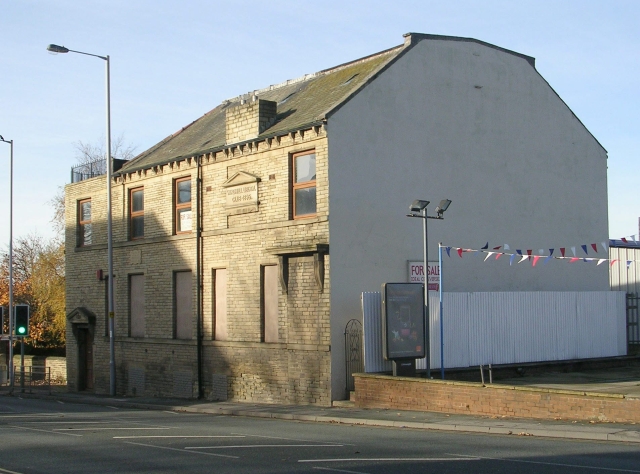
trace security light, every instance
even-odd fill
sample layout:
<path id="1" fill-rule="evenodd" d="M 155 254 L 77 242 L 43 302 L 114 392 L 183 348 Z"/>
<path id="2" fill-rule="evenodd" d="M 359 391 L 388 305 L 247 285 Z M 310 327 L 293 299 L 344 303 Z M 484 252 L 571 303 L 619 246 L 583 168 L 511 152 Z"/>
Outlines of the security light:
<path id="1" fill-rule="evenodd" d="M 440 201 L 439 205 L 436 207 L 435 211 L 439 217 L 442 217 L 442 215 L 447 209 L 451 203 L 453 201 L 446 199 Z"/>
<path id="2" fill-rule="evenodd" d="M 451 204 L 451 200 L 445 199 L 440 201 L 439 205 L 435 210 L 437 216 L 428 216 L 426 207 L 431 203 L 429 201 L 421 200 L 414 200 L 410 207 L 411 214 L 406 217 L 423 218 L 424 243 L 424 261 L 423 265 L 425 276 L 424 290 L 425 294 L 425 305 L 424 318 L 425 334 L 426 368 L 427 378 L 431 378 L 430 346 L 429 323 L 428 324 L 429 312 L 428 279 L 426 275 L 428 267 L 428 240 L 427 225 L 428 219 L 432 219 L 443 220 L 443 214 Z M 444 370 L 442 365 L 442 378 L 444 379 Z"/>
<path id="3" fill-rule="evenodd" d="M 413 212 L 420 212 L 425 209 L 428 204 L 430 203 L 429 201 L 419 200 L 414 200 L 410 207 L 410 211 Z"/>

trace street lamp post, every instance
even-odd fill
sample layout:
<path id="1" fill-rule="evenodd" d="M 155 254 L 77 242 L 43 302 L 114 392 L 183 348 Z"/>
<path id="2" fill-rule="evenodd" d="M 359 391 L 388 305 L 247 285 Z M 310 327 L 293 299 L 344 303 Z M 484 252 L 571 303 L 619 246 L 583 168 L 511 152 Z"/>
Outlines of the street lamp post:
<path id="1" fill-rule="evenodd" d="M 108 265 L 108 312 L 110 355 L 110 395 L 115 397 L 116 391 L 115 352 L 114 290 L 113 292 L 113 253 L 112 230 L 112 208 L 111 187 L 112 171 L 111 148 L 110 92 L 110 57 L 97 55 L 79 51 L 71 50 L 63 46 L 59 46 L 51 43 L 47 48 L 48 51 L 55 53 L 66 53 L 71 52 L 96 57 L 105 61 L 106 79 L 106 154 L 105 158 L 106 162 L 107 187 L 107 243 Z"/>
<path id="2" fill-rule="evenodd" d="M 10 214 L 9 223 L 9 312 L 9 350 L 8 373 L 10 381 L 10 388 L 12 391 L 14 383 L 13 370 L 14 370 L 13 363 L 13 290 L 13 238 L 12 234 L 13 226 L 13 144 L 14 144 L 13 140 L 5 140 L 3 136 L 0 135 L 0 141 L 10 144 L 10 205 L 9 210 Z"/>
<path id="3" fill-rule="evenodd" d="M 423 219 L 423 243 L 424 261 L 423 265 L 424 281 L 424 297 L 425 301 L 424 316 L 425 338 L 426 370 L 427 379 L 431 379 L 430 342 L 430 328 L 429 324 L 430 320 L 429 305 L 428 274 L 428 230 L 427 225 L 428 219 L 443 219 L 443 215 L 451 203 L 448 199 L 440 200 L 440 204 L 435 208 L 436 216 L 429 216 L 427 213 L 427 207 L 430 202 L 425 200 L 414 200 L 410 207 L 411 214 L 407 214 L 407 217 L 415 217 Z"/>

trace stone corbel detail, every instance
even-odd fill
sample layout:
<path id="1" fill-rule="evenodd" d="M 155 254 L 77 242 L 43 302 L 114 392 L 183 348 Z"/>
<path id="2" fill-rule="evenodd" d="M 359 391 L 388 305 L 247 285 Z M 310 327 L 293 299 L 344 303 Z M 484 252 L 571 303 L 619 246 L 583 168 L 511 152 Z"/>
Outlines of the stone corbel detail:
<path id="1" fill-rule="evenodd" d="M 324 253 L 318 252 L 314 254 L 314 271 L 316 283 L 321 293 L 324 291 L 324 273 L 325 275 L 324 266 Z"/>
<path id="2" fill-rule="evenodd" d="M 289 261 L 289 257 L 286 255 L 278 255 L 279 275 L 279 280 L 282 290 L 284 294 L 288 294 Z"/>
<path id="3" fill-rule="evenodd" d="M 329 254 L 329 244 L 314 244 L 310 245 L 283 247 L 279 247 L 267 249 L 268 253 L 278 256 L 279 270 L 279 282 L 284 293 L 288 294 L 289 264 L 289 258 L 298 256 L 313 255 L 314 259 L 314 275 L 317 286 L 320 292 L 324 291 L 325 272 L 324 265 L 324 256 Z"/>

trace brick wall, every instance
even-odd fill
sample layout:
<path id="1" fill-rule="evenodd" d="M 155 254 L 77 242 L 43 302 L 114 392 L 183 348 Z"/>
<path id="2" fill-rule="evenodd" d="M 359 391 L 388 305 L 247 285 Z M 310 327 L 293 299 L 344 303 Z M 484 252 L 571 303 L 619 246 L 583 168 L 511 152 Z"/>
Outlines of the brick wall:
<path id="1" fill-rule="evenodd" d="M 640 399 L 626 398 L 617 395 L 573 392 L 560 390 L 494 385 L 484 386 L 478 383 L 431 380 L 424 379 L 361 374 L 355 374 L 355 405 L 361 408 L 375 408 L 403 410 L 431 411 L 435 412 L 489 416 L 502 416 L 527 418 L 617 422 L 640 422 Z"/>
<path id="2" fill-rule="evenodd" d="M 226 149 L 202 156 L 203 248 L 202 274 L 203 378 L 205 395 L 210 398 L 285 403 L 303 403 L 327 405 L 331 403 L 330 365 L 329 256 L 324 257 L 324 291 L 316 284 L 313 254 L 309 252 L 294 252 L 282 261 L 278 255 L 297 248 L 312 249 L 319 243 L 328 244 L 327 143 L 324 128 L 316 128 Z M 196 343 L 197 275 L 195 222 L 197 161 L 194 157 L 128 174 L 117 179 L 112 186 L 113 203 L 116 390 L 118 394 L 178 397 L 197 397 L 197 347 Z M 104 176 L 66 186 L 66 239 L 67 311 L 84 306 L 96 315 L 94 334 L 94 389 L 96 393 L 109 393 L 109 340 L 106 330 L 106 281 L 96 278 L 96 270 L 107 271 Z M 290 154 L 310 149 L 316 151 L 317 216 L 308 219 L 292 220 L 290 214 Z M 260 267 L 288 261 L 288 291 L 278 286 L 279 340 L 275 343 L 262 343 Z M 193 339 L 174 340 L 173 273 L 188 269 L 193 275 Z M 239 171 L 258 177 L 258 203 L 254 211 L 238 214 L 227 212 L 225 183 Z M 175 235 L 173 185 L 175 179 L 191 176 L 194 232 Z M 212 269 L 227 269 L 227 341 L 215 341 Z M 144 275 L 144 337 L 129 337 L 129 277 L 132 273 Z M 131 241 L 128 234 L 129 189 L 144 186 L 144 239 Z M 87 198 L 92 200 L 93 243 L 85 248 L 77 248 L 77 201 Z M 72 326 L 67 323 L 68 388 L 77 391 L 78 369 L 78 349 Z"/>

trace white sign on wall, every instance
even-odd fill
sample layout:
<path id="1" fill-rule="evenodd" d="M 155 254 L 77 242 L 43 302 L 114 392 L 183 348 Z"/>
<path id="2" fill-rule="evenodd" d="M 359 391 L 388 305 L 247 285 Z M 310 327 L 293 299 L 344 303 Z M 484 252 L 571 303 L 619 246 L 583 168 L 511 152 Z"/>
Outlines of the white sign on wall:
<path id="1" fill-rule="evenodd" d="M 424 266 L 423 261 L 408 261 L 408 282 L 413 283 L 424 283 Z M 428 264 L 428 289 L 435 292 L 439 291 L 440 267 L 438 263 L 430 262 Z"/>
<path id="2" fill-rule="evenodd" d="M 179 214 L 180 220 L 180 230 L 183 231 L 188 231 L 192 230 L 192 212 L 190 211 L 184 211 Z"/>

